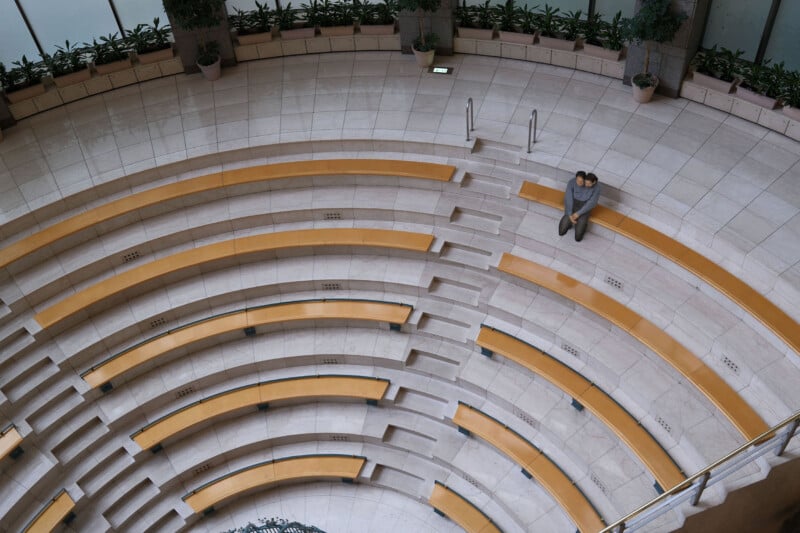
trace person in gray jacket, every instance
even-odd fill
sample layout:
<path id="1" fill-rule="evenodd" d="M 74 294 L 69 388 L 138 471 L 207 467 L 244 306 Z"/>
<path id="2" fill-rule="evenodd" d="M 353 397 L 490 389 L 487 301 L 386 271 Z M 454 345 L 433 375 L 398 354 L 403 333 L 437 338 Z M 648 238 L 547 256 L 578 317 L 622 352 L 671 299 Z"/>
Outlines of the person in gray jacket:
<path id="1" fill-rule="evenodd" d="M 600 186 L 596 174 L 578 171 L 575 177 L 568 182 L 564 198 L 564 215 L 559 222 L 559 235 L 563 236 L 574 224 L 575 230 L 575 241 L 581 241 L 586 230 L 591 210 L 597 205 L 600 194 Z"/>

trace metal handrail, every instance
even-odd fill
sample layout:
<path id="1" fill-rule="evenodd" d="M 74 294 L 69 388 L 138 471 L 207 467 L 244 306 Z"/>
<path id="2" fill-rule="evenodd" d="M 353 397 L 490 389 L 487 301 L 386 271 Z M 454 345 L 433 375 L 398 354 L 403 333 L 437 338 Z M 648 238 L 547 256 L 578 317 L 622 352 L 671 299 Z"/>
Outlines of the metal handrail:
<path id="1" fill-rule="evenodd" d="M 652 500 L 620 519 L 604 528 L 600 533 L 623 533 L 628 522 L 635 517 L 673 497 L 691 487 L 695 487 L 695 493 L 690 500 L 693 506 L 697 505 L 703 492 L 712 476 L 712 470 L 730 461 L 752 446 L 758 447 L 763 445 L 764 453 L 769 450 L 768 442 L 775 446 L 777 439 L 781 438 L 777 433 L 785 427 L 790 426 L 780 440 L 780 445 L 775 452 L 777 456 L 781 456 L 800 425 L 800 410 L 793 414 L 775 426 L 759 435 L 751 440 Z"/>
<path id="2" fill-rule="evenodd" d="M 538 118 L 538 112 L 535 108 L 531 113 L 529 118 L 528 129 L 528 136 L 527 153 L 531 153 L 532 149 L 531 137 L 533 140 L 534 145 L 536 141 L 536 134 Z"/>
<path id="3" fill-rule="evenodd" d="M 469 97 L 466 104 L 466 141 L 470 141 L 470 131 L 474 131 L 474 117 L 473 98 Z"/>

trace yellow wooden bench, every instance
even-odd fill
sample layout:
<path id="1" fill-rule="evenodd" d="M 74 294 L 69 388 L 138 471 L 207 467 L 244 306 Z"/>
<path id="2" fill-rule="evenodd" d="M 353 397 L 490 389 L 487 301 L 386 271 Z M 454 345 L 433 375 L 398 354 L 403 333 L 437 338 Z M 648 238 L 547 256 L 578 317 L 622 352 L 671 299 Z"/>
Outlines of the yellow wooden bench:
<path id="1" fill-rule="evenodd" d="M 559 467 L 536 447 L 511 429 L 477 409 L 460 402 L 453 419 L 454 423 L 485 440 L 511 458 L 527 472 L 537 480 L 570 517 L 581 532 L 594 533 L 605 527 L 605 522 L 585 495 Z"/>
<path id="2" fill-rule="evenodd" d="M 592 211 L 591 220 L 640 244 L 667 258 L 695 275 L 725 295 L 752 315 L 791 347 L 796 353 L 800 354 L 800 325 L 786 313 L 746 283 L 709 259 L 674 239 L 646 225 L 609 208 L 599 205 Z M 519 194 L 520 197 L 559 209 L 563 211 L 563 192 L 530 182 L 524 182 Z"/>
<path id="3" fill-rule="evenodd" d="M 341 398 L 359 398 L 376 402 L 383 397 L 390 381 L 371 377 L 349 376 L 330 376 L 299 377 L 265 382 L 224 392 L 199 401 L 173 412 L 146 426 L 131 437 L 143 449 L 150 449 L 183 431 L 195 425 L 242 408 L 257 406 L 261 407 L 275 401 L 294 399 Z"/>
<path id="4" fill-rule="evenodd" d="M 356 479 L 366 461 L 366 457 L 337 455 L 310 455 L 281 459 L 248 467 L 219 478 L 196 489 L 182 498 L 196 513 L 208 510 L 220 503 L 244 492 L 281 482 L 292 481 L 301 481 L 313 479 L 339 478 L 349 480 Z"/>
<path id="5" fill-rule="evenodd" d="M 700 359 L 654 324 L 614 299 L 560 272 L 505 252 L 498 266 L 499 270 L 533 283 L 558 294 L 605 318 L 647 346 L 677 370 L 715 404 L 747 439 L 751 440 L 770 428 L 743 398 Z"/>
<path id="6" fill-rule="evenodd" d="M 23 533 L 38 533 L 51 532 L 56 529 L 59 525 L 71 512 L 75 505 L 75 503 L 66 491 L 62 490 L 59 494 L 50 501 L 23 530 Z"/>
<path id="7" fill-rule="evenodd" d="M 432 493 L 429 498 L 429 503 L 440 513 L 454 521 L 468 533 L 503 533 L 500 529 L 481 511 L 459 494 L 440 482 L 435 481 Z"/>
<path id="8" fill-rule="evenodd" d="M 144 342 L 105 361 L 85 372 L 82 377 L 92 388 L 96 388 L 132 369 L 163 354 L 199 341 L 234 331 L 262 325 L 304 320 L 329 319 L 344 319 L 361 320 L 399 324 L 406 323 L 413 307 L 404 304 L 353 300 L 312 300 L 271 305 L 228 313 L 172 330 L 165 334 Z"/>
<path id="9" fill-rule="evenodd" d="M 0 460 L 11 454 L 22 442 L 22 437 L 14 425 L 10 425 L 1 432 L 0 433 Z"/>
<path id="10" fill-rule="evenodd" d="M 371 159 L 336 159 L 332 160 L 309 160 L 269 164 L 224 171 L 185 180 L 134 193 L 91 209 L 45 228 L 0 250 L 0 268 L 4 268 L 15 261 L 59 240 L 98 224 L 137 210 L 175 199 L 228 187 L 287 178 L 346 175 L 369 175 L 432 180 L 444 182 L 450 180 L 455 170 L 455 166 L 414 161 Z"/>
<path id="11" fill-rule="evenodd" d="M 53 304 L 36 314 L 35 318 L 42 328 L 48 328 L 107 298 L 164 276 L 212 262 L 252 254 L 291 248 L 318 246 L 365 246 L 423 252 L 429 250 L 434 235 L 393 230 L 358 228 L 323 228 L 270 233 L 232 239 L 187 250 L 136 267 L 100 281 Z"/>
<path id="12" fill-rule="evenodd" d="M 480 331 L 476 343 L 483 348 L 502 355 L 539 375 L 578 401 L 610 428 L 639 458 L 649 470 L 662 488 L 669 489 L 687 478 L 669 455 L 647 431 L 624 409 L 603 391 L 576 371 L 552 357 L 514 337 L 499 331 L 483 326 Z"/>

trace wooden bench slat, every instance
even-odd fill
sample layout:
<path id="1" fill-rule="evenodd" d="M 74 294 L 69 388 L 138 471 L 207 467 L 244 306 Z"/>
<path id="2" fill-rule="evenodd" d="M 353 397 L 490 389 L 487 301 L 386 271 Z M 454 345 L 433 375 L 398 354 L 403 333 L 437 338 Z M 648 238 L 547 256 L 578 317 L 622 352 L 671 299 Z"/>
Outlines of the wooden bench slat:
<path id="1" fill-rule="evenodd" d="M 288 458 L 254 466 L 233 473 L 210 483 L 185 496 L 184 500 L 197 514 L 243 492 L 283 481 L 294 480 L 298 481 L 315 478 L 337 478 L 356 479 L 366 461 L 365 457 L 343 456 L 325 456 L 320 455 Z"/>
<path id="2" fill-rule="evenodd" d="M 508 358 L 546 379 L 582 404 L 605 424 L 627 445 L 649 470 L 662 487 L 668 489 L 685 480 L 685 476 L 669 455 L 647 431 L 625 410 L 603 391 L 573 369 L 518 339 L 499 331 L 483 326 L 480 331 L 476 343 Z"/>
<path id="3" fill-rule="evenodd" d="M 72 234 L 89 228 L 94 225 L 131 212 L 163 202 L 198 193 L 212 191 L 223 187 L 268 180 L 321 175 L 372 175 L 435 180 L 444 182 L 450 180 L 455 171 L 455 166 L 435 163 L 399 160 L 351 159 L 316 160 L 276 163 L 220 172 L 188 179 L 135 193 L 91 209 L 45 228 L 0 250 L 0 268 L 4 268 L 19 259 Z"/>
<path id="4" fill-rule="evenodd" d="M 616 312 L 623 304 L 597 306 L 611 297 L 588 297 L 586 291 L 594 291 L 600 293 L 570 277 L 528 260 L 505 253 L 498 266 L 499 270 L 544 287 L 566 298 L 577 302 L 620 327 L 647 346 L 679 372 L 692 383 L 713 403 L 722 411 L 747 440 L 751 440 L 770 428 L 743 399 L 728 384 L 712 371 L 700 371 L 707 366 L 692 353 L 652 323 L 628 309 L 618 317 Z"/>
<path id="5" fill-rule="evenodd" d="M 200 322 L 173 331 L 145 342 L 122 354 L 98 365 L 84 374 L 83 378 L 92 388 L 96 388 L 132 369 L 175 349 L 206 339 L 245 328 L 288 321 L 333 318 L 364 320 L 400 324 L 407 322 L 412 308 L 408 305 L 379 302 L 348 300 L 329 300 L 331 301 L 294 302 L 240 311 Z"/>
<path id="6" fill-rule="evenodd" d="M 12 426 L 0 435 L 0 460 L 4 459 L 7 456 L 22 443 L 23 439 L 16 427 Z"/>
<path id="7" fill-rule="evenodd" d="M 492 523 L 490 519 L 470 502 L 441 483 L 436 482 L 429 498 L 429 503 L 459 525 L 468 533 L 502 533 L 500 529 Z"/>
<path id="8" fill-rule="evenodd" d="M 390 381 L 366 377 L 342 376 L 311 376 L 263 383 L 220 394 L 171 413 L 151 424 L 132 436 L 142 449 L 149 449 L 158 444 L 197 424 L 236 410 L 281 400 L 304 398 L 334 397 L 379 400 L 383 397 Z"/>
<path id="9" fill-rule="evenodd" d="M 219 242 L 180 252 L 131 269 L 96 283 L 55 303 L 36 314 L 35 319 L 44 328 L 50 327 L 103 300 L 112 296 L 167 275 L 211 262 L 246 254 L 306 246 L 371 246 L 422 252 L 428 251 L 434 235 L 392 230 L 357 228 L 322 228 L 262 234 Z"/>
<path id="10" fill-rule="evenodd" d="M 54 498 L 37 516 L 37 517 L 28 524 L 23 531 L 25 533 L 37 533 L 52 532 L 64 519 L 72 510 L 75 506 L 75 503 L 66 491 L 62 491 L 59 495 Z"/>
<path id="11" fill-rule="evenodd" d="M 459 404 L 453 421 L 491 444 L 510 457 L 535 478 L 570 517 L 580 530 L 593 533 L 604 528 L 604 522 L 587 498 L 552 460 L 543 454 L 524 439 L 508 428 L 479 410 L 464 404 Z"/>
<path id="12" fill-rule="evenodd" d="M 592 213 L 591 220 L 644 246 L 684 268 L 718 290 L 757 319 L 800 355 L 800 325 L 789 315 L 752 287 L 717 264 L 683 244 L 661 232 L 642 223 L 604 206 L 598 206 Z M 519 193 L 520 197 L 559 209 L 563 209 L 563 192 L 531 182 L 525 182 Z"/>

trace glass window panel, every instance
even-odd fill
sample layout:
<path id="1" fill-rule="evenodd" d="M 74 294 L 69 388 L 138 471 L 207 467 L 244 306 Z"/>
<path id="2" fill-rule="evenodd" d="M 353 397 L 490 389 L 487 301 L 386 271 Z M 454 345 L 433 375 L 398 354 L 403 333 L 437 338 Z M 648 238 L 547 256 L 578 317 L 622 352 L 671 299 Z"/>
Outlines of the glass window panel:
<path id="1" fill-rule="evenodd" d="M 608 21 L 612 19 L 618 11 L 622 11 L 622 17 L 632 17 L 634 13 L 635 0 L 596 0 L 596 4 L 595 6 L 596 12 L 601 14 L 603 19 Z"/>
<path id="2" fill-rule="evenodd" d="M 66 39 L 73 43 L 91 42 L 92 38 L 111 33 L 118 33 L 119 29 L 107 0 L 72 0 L 68 1 L 54 0 L 21 0 L 21 4 L 45 52 L 53 52 L 56 45 L 63 45 Z"/>
<path id="3" fill-rule="evenodd" d="M 780 6 L 765 54 L 765 58 L 770 58 L 775 62 L 785 62 L 787 68 L 791 70 L 800 70 L 800 38 L 800 3 L 796 0 L 784 0 Z"/>
<path id="4" fill-rule="evenodd" d="M 160 21 L 160 26 L 165 26 L 169 24 L 168 18 L 164 12 L 162 0 L 114 0 L 114 4 L 123 26 L 126 31 L 131 30 L 140 24 L 152 24 L 153 19 L 158 17 Z"/>
<path id="5" fill-rule="evenodd" d="M 713 0 L 710 9 L 702 46 L 707 49 L 715 44 L 732 50 L 741 49 L 745 51 L 743 58 L 752 61 L 756 54 L 769 10 L 771 2 L 743 2 L 739 0 Z"/>
<path id="6" fill-rule="evenodd" d="M 11 69 L 11 63 L 18 60 L 24 55 L 29 59 L 39 59 L 39 53 L 34 41 L 27 28 L 13 0 L 0 0 L 0 35 L 0 62 L 4 63 L 7 68 Z"/>

